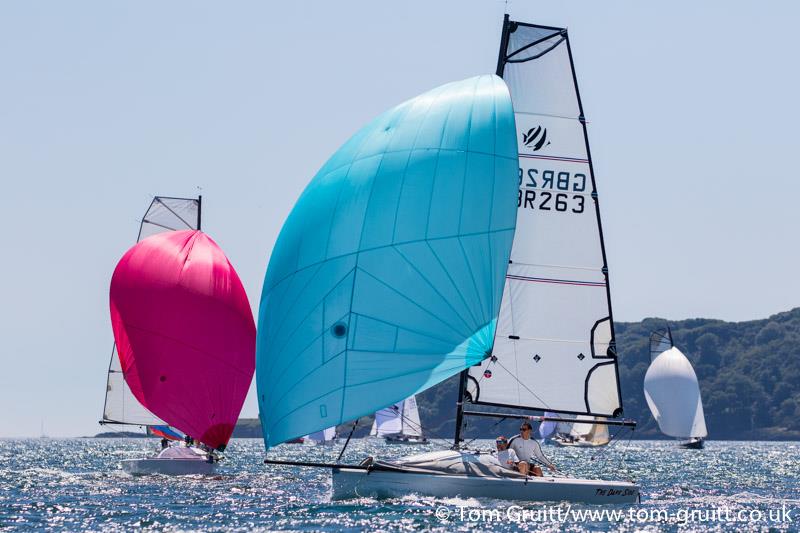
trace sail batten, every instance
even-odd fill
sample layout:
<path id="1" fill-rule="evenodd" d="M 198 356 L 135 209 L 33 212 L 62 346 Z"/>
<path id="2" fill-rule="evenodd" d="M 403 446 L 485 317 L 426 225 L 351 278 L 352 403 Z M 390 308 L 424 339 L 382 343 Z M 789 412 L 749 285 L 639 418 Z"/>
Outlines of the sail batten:
<path id="1" fill-rule="evenodd" d="M 596 188 L 584 118 L 566 30 L 505 20 L 497 73 L 509 84 L 516 119 L 518 158 L 517 225 L 505 282 L 492 357 L 469 370 L 468 390 L 472 403 L 595 416 L 620 416 L 622 409 L 615 350 L 607 264 L 603 242 Z"/>
<path id="2" fill-rule="evenodd" d="M 358 132 L 330 158 L 301 195 L 280 233 L 266 274 L 259 313 L 257 361 L 260 414 L 267 447 L 363 416 L 409 397 L 480 361 L 490 349 L 515 222 L 513 207 L 517 164 L 513 112 L 507 89 L 500 78 L 485 76 L 442 86 L 389 111 Z"/>

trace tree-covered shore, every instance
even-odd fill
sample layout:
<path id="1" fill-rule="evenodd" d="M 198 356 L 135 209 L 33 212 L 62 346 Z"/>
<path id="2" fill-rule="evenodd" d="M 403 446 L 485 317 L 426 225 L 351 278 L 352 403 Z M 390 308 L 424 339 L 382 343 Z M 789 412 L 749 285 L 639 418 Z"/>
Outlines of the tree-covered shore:
<path id="1" fill-rule="evenodd" d="M 710 438 L 724 440 L 800 440 L 800 307 L 762 320 L 735 322 L 699 318 L 668 322 L 658 318 L 649 318 L 633 323 L 615 323 L 624 411 L 624 416 L 639 422 L 632 438 L 663 438 L 646 405 L 642 385 L 650 361 L 649 338 L 651 331 L 670 325 L 675 345 L 691 360 L 699 379 Z M 459 376 L 455 376 L 417 396 L 423 427 L 428 435 L 435 438 L 452 439 Z M 465 438 L 490 438 L 502 433 L 512 433 L 519 421 L 467 417 Z M 260 425 L 258 419 L 240 419 L 233 437 L 261 437 Z M 371 417 L 363 417 L 353 437 L 366 436 L 372 421 Z M 353 424 L 339 426 L 339 434 L 347 436 Z"/>
<path id="2" fill-rule="evenodd" d="M 624 416 L 639 422 L 633 438 L 662 438 L 656 424 L 646 405 L 642 385 L 650 361 L 649 346 L 650 332 L 670 324 L 675 345 L 692 361 L 700 383 L 709 436 L 713 439 L 800 440 L 800 307 L 760 320 L 733 322 L 702 318 L 668 322 L 658 318 L 649 318 L 633 323 L 615 322 Z M 457 385 L 456 378 L 451 379 L 423 393 L 418 397 L 423 423 L 432 433 L 442 437 L 452 437 Z M 507 421 L 496 426 L 493 420 L 469 419 L 467 436 L 493 437 L 495 433 L 512 431 L 515 423 Z"/>

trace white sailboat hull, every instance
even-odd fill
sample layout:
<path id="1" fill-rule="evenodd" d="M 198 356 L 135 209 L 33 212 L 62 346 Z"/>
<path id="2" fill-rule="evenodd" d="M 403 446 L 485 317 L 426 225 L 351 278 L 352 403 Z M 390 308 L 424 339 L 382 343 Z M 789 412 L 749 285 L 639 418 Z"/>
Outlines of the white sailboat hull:
<path id="1" fill-rule="evenodd" d="M 121 463 L 123 471 L 132 475 L 151 475 L 155 474 L 172 475 L 209 475 L 216 472 L 217 464 L 203 459 L 183 458 L 161 458 L 154 457 L 142 459 L 124 460 Z"/>
<path id="2" fill-rule="evenodd" d="M 596 504 L 611 504 L 636 503 L 639 497 L 639 486 L 628 482 L 548 477 L 521 479 L 484 478 L 456 475 L 379 471 L 370 471 L 341 468 L 332 472 L 333 499 L 344 499 L 362 497 L 385 498 L 402 496 L 412 492 L 437 497 L 451 497 L 455 496 L 502 499 L 516 501 L 565 501 Z"/>

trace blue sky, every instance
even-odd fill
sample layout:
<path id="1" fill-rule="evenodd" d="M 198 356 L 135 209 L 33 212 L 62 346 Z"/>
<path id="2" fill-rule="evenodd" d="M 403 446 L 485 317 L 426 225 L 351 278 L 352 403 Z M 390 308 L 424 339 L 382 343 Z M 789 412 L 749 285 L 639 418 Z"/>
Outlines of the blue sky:
<path id="1" fill-rule="evenodd" d="M 135 239 L 139 218 L 154 194 L 188 196 L 203 192 L 204 229 L 221 245 L 241 275 L 255 309 L 271 247 L 296 197 L 328 156 L 364 123 L 389 107 L 443 83 L 495 70 L 504 1 L 384 2 L 7 2 L 0 4 L 0 178 L 5 201 L 0 212 L 3 251 L 0 269 L 0 358 L 0 403 L 5 406 L 0 436 L 36 435 L 41 419 L 52 436 L 86 435 L 97 432 L 112 336 L 108 314 L 108 285 L 115 263 Z M 615 319 L 711 317 L 732 320 L 761 318 L 800 305 L 800 283 L 796 281 L 799 179 L 789 156 L 799 152 L 800 82 L 796 67 L 798 5 L 789 1 L 763 3 L 678 0 L 662 4 L 628 1 L 508 2 L 509 13 L 518 20 L 568 27 L 587 117 L 606 237 Z M 257 405 L 251 396 L 242 414 L 255 417 Z"/>

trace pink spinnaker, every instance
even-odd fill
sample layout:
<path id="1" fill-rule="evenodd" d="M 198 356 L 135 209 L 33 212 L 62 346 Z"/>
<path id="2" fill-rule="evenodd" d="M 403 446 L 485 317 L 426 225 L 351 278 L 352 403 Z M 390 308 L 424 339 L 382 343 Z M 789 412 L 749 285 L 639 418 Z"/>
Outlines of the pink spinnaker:
<path id="1" fill-rule="evenodd" d="M 239 277 L 222 251 L 212 239 L 200 231 L 185 230 L 162 233 L 142 240 L 126 252 L 116 267 L 111 281 L 110 302 L 112 325 L 125 380 L 136 398 L 148 409 L 171 426 L 218 450 L 225 447 L 233 431 L 251 382 L 255 365 L 255 325 L 247 297 Z"/>

